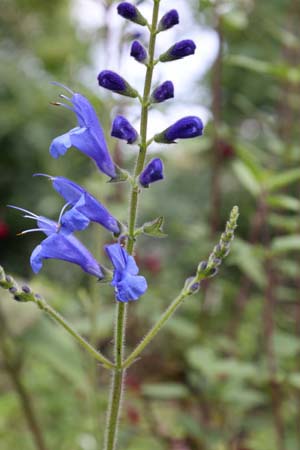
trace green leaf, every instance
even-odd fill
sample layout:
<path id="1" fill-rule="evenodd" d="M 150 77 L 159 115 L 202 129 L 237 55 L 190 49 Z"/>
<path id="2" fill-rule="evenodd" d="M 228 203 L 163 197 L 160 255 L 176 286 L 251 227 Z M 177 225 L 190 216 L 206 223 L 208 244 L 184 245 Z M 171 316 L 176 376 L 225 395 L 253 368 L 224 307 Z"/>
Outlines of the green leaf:
<path id="1" fill-rule="evenodd" d="M 243 55 L 231 55 L 226 58 L 225 61 L 228 64 L 236 66 L 243 68 L 262 74 L 270 74 L 271 70 L 270 65 L 268 62 L 262 61 Z"/>
<path id="2" fill-rule="evenodd" d="M 295 235 L 290 235 L 282 236 L 274 238 L 271 245 L 271 249 L 273 254 L 279 254 L 291 251 L 295 251 L 299 252 L 300 248 L 300 234 L 293 234 Z"/>
<path id="3" fill-rule="evenodd" d="M 249 193 L 256 197 L 258 196 L 261 190 L 260 184 L 256 176 L 245 163 L 239 160 L 237 160 L 232 163 L 233 170 L 240 182 L 245 188 Z"/>
<path id="4" fill-rule="evenodd" d="M 231 252 L 230 263 L 235 265 L 248 277 L 258 286 L 262 288 L 265 284 L 265 278 L 263 264 L 263 260 L 256 247 L 240 239 L 236 238 L 233 246 Z"/>
<path id="5" fill-rule="evenodd" d="M 177 383 L 151 383 L 147 384 L 143 384 L 142 389 L 142 394 L 148 397 L 164 400 L 173 399 L 180 399 L 185 398 L 189 396 L 189 390 L 183 384 Z"/>
<path id="6" fill-rule="evenodd" d="M 300 211 L 300 201 L 297 199 L 293 197 L 286 195 L 269 195 L 266 200 L 269 206 L 271 206 L 275 208 L 279 208 L 284 209 L 291 211 L 298 212 Z"/>
<path id="7" fill-rule="evenodd" d="M 297 389 L 300 389 L 300 373 L 293 373 L 288 376 L 288 381 L 291 386 Z"/>
<path id="8" fill-rule="evenodd" d="M 289 185 L 299 180 L 300 178 L 300 169 L 296 168 L 298 169 L 291 169 L 284 172 L 273 175 L 268 175 L 264 182 L 264 186 L 267 191 L 271 192 Z"/>
<path id="9" fill-rule="evenodd" d="M 145 223 L 142 227 L 143 233 L 150 236 L 159 238 L 163 238 L 167 236 L 168 235 L 163 232 L 164 218 L 165 217 L 161 216 L 157 218 L 150 222 Z"/>

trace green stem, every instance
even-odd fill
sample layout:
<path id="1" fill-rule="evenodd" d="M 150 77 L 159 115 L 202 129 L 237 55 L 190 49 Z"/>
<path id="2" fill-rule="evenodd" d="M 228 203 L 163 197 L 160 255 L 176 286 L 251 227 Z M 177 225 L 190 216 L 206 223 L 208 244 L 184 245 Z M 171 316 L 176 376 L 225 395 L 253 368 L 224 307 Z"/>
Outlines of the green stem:
<path id="1" fill-rule="evenodd" d="M 159 4 L 160 0 L 154 0 L 152 22 L 150 30 L 149 53 L 149 61 L 147 67 L 142 103 L 141 113 L 140 136 L 141 140 L 139 152 L 136 163 L 134 173 L 134 181 L 131 192 L 129 214 L 129 232 L 127 244 L 127 250 L 130 255 L 133 253 L 135 240 L 135 229 L 138 205 L 139 191 L 136 181 L 137 177 L 143 169 L 148 145 L 147 140 L 147 134 L 149 99 L 151 88 L 154 65 L 154 56 L 159 9 Z M 119 415 L 120 415 L 123 385 L 125 375 L 125 371 L 123 367 L 123 352 L 125 336 L 126 314 L 127 305 L 119 302 L 117 304 L 117 317 L 115 331 L 115 365 L 110 394 L 110 399 L 104 449 L 107 450 L 114 450 L 116 445 L 118 424 Z"/>
<path id="2" fill-rule="evenodd" d="M 126 303 L 117 302 L 117 312 L 115 332 L 115 359 L 116 367 L 113 373 L 112 384 L 111 386 L 110 397 L 107 426 L 105 439 L 106 439 L 104 448 L 108 450 L 113 450 L 116 445 L 119 417 L 120 413 L 124 378 L 125 372 L 122 368 L 125 329 L 126 315 Z"/>
<path id="3" fill-rule="evenodd" d="M 123 364 L 124 369 L 130 366 L 136 359 L 148 344 L 153 340 L 156 335 L 167 321 L 174 313 L 178 307 L 182 304 L 185 299 L 189 294 L 185 291 L 182 291 L 173 301 L 166 310 L 155 325 L 153 326 L 140 343 L 126 359 Z"/>
<path id="4" fill-rule="evenodd" d="M 81 336 L 78 333 L 58 312 L 42 299 L 43 300 L 37 300 L 37 305 L 38 303 L 39 308 L 47 313 L 57 322 L 64 327 L 66 331 L 75 338 L 80 345 L 86 350 L 99 362 L 107 369 L 113 369 L 114 365 L 112 362 L 99 352 L 89 343 Z"/>

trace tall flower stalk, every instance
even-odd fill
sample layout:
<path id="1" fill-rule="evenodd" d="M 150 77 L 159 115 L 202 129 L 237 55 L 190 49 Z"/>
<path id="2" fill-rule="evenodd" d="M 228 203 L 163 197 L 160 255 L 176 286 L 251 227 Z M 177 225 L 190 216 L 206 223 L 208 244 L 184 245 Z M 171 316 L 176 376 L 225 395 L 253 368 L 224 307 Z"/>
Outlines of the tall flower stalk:
<path id="1" fill-rule="evenodd" d="M 229 252 L 238 218 L 238 207 L 233 208 L 224 232 L 207 260 L 200 262 L 195 274 L 187 279 L 181 291 L 131 354 L 125 356 L 127 302 L 138 300 L 148 288 L 147 280 L 141 275 L 134 258 L 134 249 L 137 237 L 142 234 L 163 238 L 163 215 L 137 228 L 137 214 L 141 189 L 164 178 L 164 165 L 160 158 L 154 158 L 146 164 L 147 150 L 153 141 L 162 144 L 172 143 L 179 139 L 197 138 L 203 134 L 203 123 L 199 117 L 189 116 L 181 118 L 162 131 L 149 138 L 148 133 L 148 117 L 150 106 L 174 98 L 174 86 L 170 80 L 153 89 L 152 83 L 154 69 L 157 64 L 177 60 L 194 54 L 197 45 L 189 39 L 177 42 L 156 58 L 155 50 L 157 35 L 180 23 L 177 10 L 170 10 L 159 20 L 160 0 L 153 0 L 152 20 L 150 24 L 136 6 L 128 2 L 121 2 L 116 9 L 122 17 L 148 29 L 149 33 L 149 44 L 147 49 L 136 40 L 132 45 L 131 54 L 139 64 L 144 64 L 146 71 L 142 95 L 117 73 L 107 69 L 99 72 L 98 81 L 100 86 L 113 92 L 139 101 L 141 105 L 141 115 L 139 135 L 125 117 L 117 116 L 113 122 L 111 136 L 125 140 L 130 145 L 138 144 L 139 148 L 133 175 L 116 165 L 110 155 L 96 111 L 85 97 L 62 85 L 69 95 L 61 94 L 63 101 L 53 103 L 76 113 L 77 126 L 53 140 L 50 146 L 50 154 L 55 158 L 61 157 L 73 146 L 93 160 L 99 170 L 114 182 L 130 182 L 131 186 L 128 225 L 123 224 L 110 214 L 107 208 L 81 186 L 63 177 L 46 176 L 51 180 L 54 188 L 67 202 L 56 221 L 35 214 L 19 207 L 13 207 L 24 212 L 24 217 L 36 221 L 36 228 L 25 230 L 21 234 L 37 231 L 47 235 L 33 251 L 30 261 L 34 273 L 40 272 L 45 259 L 60 259 L 77 265 L 88 274 L 103 282 L 109 282 L 115 291 L 116 309 L 114 336 L 114 361 L 109 359 L 88 342 L 51 306 L 40 296 L 32 292 L 28 286 L 19 287 L 13 278 L 0 267 L 0 287 L 8 290 L 15 300 L 25 302 L 31 301 L 48 314 L 74 338 L 103 367 L 113 372 L 109 398 L 103 450 L 115 450 L 117 442 L 118 424 L 121 410 L 125 373 L 182 303 L 191 295 L 199 291 L 202 280 L 216 275 L 221 262 Z M 112 233 L 116 243 L 105 245 L 105 251 L 113 267 L 113 271 L 100 264 L 72 233 L 88 228 L 91 220 Z"/>
<path id="2" fill-rule="evenodd" d="M 137 183 L 137 178 L 144 168 L 145 160 L 148 146 L 147 141 L 147 128 L 148 122 L 149 100 L 151 90 L 154 65 L 154 58 L 160 0 L 155 0 L 153 6 L 152 22 L 150 27 L 149 56 L 146 72 L 143 96 L 141 102 L 140 142 L 139 153 L 136 161 L 133 180 L 131 191 L 128 224 L 129 222 L 128 231 L 127 250 L 130 255 L 133 254 L 135 238 L 135 229 L 139 196 L 139 187 Z M 113 450 L 116 444 L 118 423 L 120 413 L 125 372 L 125 368 L 122 368 L 124 351 L 127 304 L 118 302 L 116 306 L 115 346 L 115 367 L 112 380 L 106 433 L 105 438 L 105 450 Z"/>

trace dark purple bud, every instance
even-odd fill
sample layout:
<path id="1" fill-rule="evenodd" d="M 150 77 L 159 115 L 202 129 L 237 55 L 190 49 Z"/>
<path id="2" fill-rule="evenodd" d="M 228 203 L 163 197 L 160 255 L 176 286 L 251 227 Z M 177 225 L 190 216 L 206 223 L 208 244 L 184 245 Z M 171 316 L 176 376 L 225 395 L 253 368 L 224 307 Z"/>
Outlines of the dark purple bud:
<path id="1" fill-rule="evenodd" d="M 22 291 L 27 294 L 31 293 L 31 290 L 29 286 L 25 285 L 22 286 Z"/>
<path id="2" fill-rule="evenodd" d="M 163 83 L 154 90 L 151 96 L 151 99 L 152 103 L 159 103 L 174 97 L 174 86 L 172 82 L 170 81 L 166 81 Z"/>
<path id="3" fill-rule="evenodd" d="M 98 76 L 98 84 L 102 87 L 125 96 L 133 97 L 134 98 L 138 96 L 138 92 L 130 86 L 128 82 L 121 77 L 121 76 L 114 72 L 109 70 L 105 70 L 100 72 Z"/>
<path id="4" fill-rule="evenodd" d="M 176 43 L 171 47 L 164 53 L 160 55 L 159 60 L 162 62 L 166 62 L 180 59 L 193 54 L 195 53 L 196 47 L 194 41 L 190 40 L 183 40 Z"/>
<path id="5" fill-rule="evenodd" d="M 146 62 L 146 61 L 148 57 L 146 49 L 144 47 L 139 41 L 136 40 L 132 43 L 130 55 L 137 61 L 141 63 Z"/>
<path id="6" fill-rule="evenodd" d="M 145 26 L 147 23 L 147 21 L 136 7 L 132 4 L 128 2 L 121 2 L 117 7 L 118 14 L 124 18 L 140 25 Z"/>
<path id="7" fill-rule="evenodd" d="M 139 177 L 139 181 L 142 186 L 146 188 L 152 183 L 163 179 L 164 177 L 163 172 L 164 168 L 162 160 L 159 158 L 153 158 L 147 165 L 142 172 Z"/>
<path id="8" fill-rule="evenodd" d="M 188 116 L 179 120 L 175 123 L 166 129 L 162 132 L 154 136 L 154 141 L 160 143 L 173 143 L 177 139 L 185 139 L 197 137 L 202 135 L 203 129 L 203 124 L 200 118 L 193 116 Z"/>
<path id="9" fill-rule="evenodd" d="M 14 286 L 13 286 L 9 288 L 9 292 L 12 294 L 15 294 L 17 292 L 17 288 Z"/>
<path id="10" fill-rule="evenodd" d="M 137 132 L 132 126 L 126 118 L 120 115 L 118 115 L 114 120 L 112 125 L 111 136 L 127 141 L 128 144 L 132 144 L 136 141 L 138 137 L 138 133 Z"/>
<path id="11" fill-rule="evenodd" d="M 179 16 L 177 10 L 173 9 L 169 11 L 161 18 L 161 19 L 158 26 L 158 32 L 163 31 L 171 28 L 179 23 Z"/>
<path id="12" fill-rule="evenodd" d="M 13 283 L 13 279 L 10 275 L 6 275 L 5 279 L 7 283 Z"/>

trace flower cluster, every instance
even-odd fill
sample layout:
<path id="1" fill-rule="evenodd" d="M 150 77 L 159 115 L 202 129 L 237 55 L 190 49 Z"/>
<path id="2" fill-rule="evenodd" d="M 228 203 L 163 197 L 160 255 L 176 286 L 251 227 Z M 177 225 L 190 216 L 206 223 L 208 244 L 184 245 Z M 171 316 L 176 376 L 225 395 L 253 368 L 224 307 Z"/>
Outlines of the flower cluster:
<path id="1" fill-rule="evenodd" d="M 121 302 L 136 300 L 147 290 L 147 283 L 144 277 L 138 275 L 139 270 L 133 256 L 124 247 L 124 243 L 135 237 L 127 231 L 126 225 L 122 224 L 93 196 L 81 186 L 70 180 L 60 176 L 54 177 L 43 174 L 35 174 L 47 177 L 52 183 L 53 187 L 63 198 L 66 203 L 61 212 L 57 222 L 17 207 L 12 207 L 23 211 L 25 217 L 36 221 L 37 227 L 20 233 L 25 234 L 32 231 L 39 231 L 45 234 L 45 239 L 33 250 L 30 260 L 32 268 L 35 273 L 39 272 L 45 259 L 59 259 L 79 265 L 85 272 L 102 280 L 110 280 L 115 290 L 116 299 Z M 50 147 L 51 157 L 58 158 L 74 147 L 93 160 L 99 170 L 113 181 L 125 180 L 119 175 L 125 173 L 114 162 L 109 152 L 102 128 L 95 110 L 86 97 L 62 85 L 57 84 L 68 92 L 60 95 L 62 100 L 53 104 L 71 110 L 77 117 L 77 126 L 52 141 Z M 147 108 L 152 104 L 163 102 L 174 97 L 174 84 L 169 80 L 162 83 L 149 93 L 148 98 L 142 98 L 138 91 L 119 74 L 110 70 L 103 70 L 98 75 L 98 85 L 120 95 L 138 99 Z M 74 236 L 75 232 L 85 230 L 91 222 L 96 222 L 110 232 L 117 241 L 105 247 L 105 251 L 114 268 L 113 274 L 96 260 L 86 247 Z M 152 70 L 156 63 L 177 60 L 195 53 L 196 45 L 192 40 L 183 40 L 176 43 L 154 61 L 154 54 L 149 51 L 138 41 L 134 40 L 131 45 L 130 54 L 136 61 L 145 65 L 147 70 Z M 180 119 L 166 129 L 156 135 L 150 140 L 159 143 L 171 143 L 179 139 L 193 138 L 202 135 L 203 125 L 199 117 L 189 116 Z M 124 116 L 118 114 L 112 122 L 111 136 L 125 141 L 131 145 L 140 145 L 140 151 L 146 151 L 148 144 L 144 139 Z M 138 182 L 141 187 L 146 188 L 151 184 L 164 178 L 164 166 L 161 158 L 154 158 L 134 172 L 134 176 L 128 176 L 135 189 Z M 118 14 L 124 18 L 141 26 L 150 27 L 146 19 L 135 5 L 128 2 L 121 2 L 117 7 Z M 179 23 L 179 16 L 176 10 L 172 9 L 161 18 L 155 30 L 156 34 L 168 30 Z M 139 228 L 146 234 L 163 235 L 160 222 L 154 221 L 150 231 L 143 227 Z"/>

